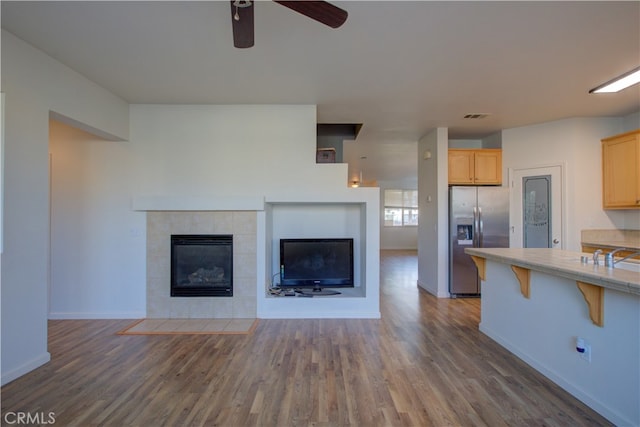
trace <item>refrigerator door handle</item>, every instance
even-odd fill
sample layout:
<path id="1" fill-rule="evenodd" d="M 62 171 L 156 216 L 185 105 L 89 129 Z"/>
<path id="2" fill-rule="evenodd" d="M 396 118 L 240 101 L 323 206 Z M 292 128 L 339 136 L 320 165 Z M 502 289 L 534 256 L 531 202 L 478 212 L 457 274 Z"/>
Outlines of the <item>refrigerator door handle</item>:
<path id="1" fill-rule="evenodd" d="M 476 207 L 473 207 L 473 239 L 472 239 L 474 248 L 475 247 L 479 247 L 479 238 L 478 234 L 479 228 L 478 215 L 478 211 Z"/>
<path id="2" fill-rule="evenodd" d="M 478 247 L 483 247 L 483 226 L 482 211 L 481 207 L 478 207 L 478 221 L 479 225 L 478 242 Z"/>

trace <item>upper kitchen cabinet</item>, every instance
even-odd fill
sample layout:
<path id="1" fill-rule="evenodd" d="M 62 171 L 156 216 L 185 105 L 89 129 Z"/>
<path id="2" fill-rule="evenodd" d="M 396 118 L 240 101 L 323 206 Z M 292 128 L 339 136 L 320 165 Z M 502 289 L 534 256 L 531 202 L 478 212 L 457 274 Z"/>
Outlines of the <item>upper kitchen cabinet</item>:
<path id="1" fill-rule="evenodd" d="M 449 149 L 448 156 L 448 177 L 449 185 L 502 185 L 502 149 Z"/>
<path id="2" fill-rule="evenodd" d="M 603 186 L 603 209 L 640 209 L 640 129 L 603 139 L 602 144 Z"/>

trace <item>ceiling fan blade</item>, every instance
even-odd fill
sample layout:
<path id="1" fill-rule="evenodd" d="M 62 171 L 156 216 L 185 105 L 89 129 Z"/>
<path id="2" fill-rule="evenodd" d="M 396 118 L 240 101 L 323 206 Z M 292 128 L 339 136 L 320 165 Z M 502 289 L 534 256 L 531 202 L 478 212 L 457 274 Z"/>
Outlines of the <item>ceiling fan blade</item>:
<path id="1" fill-rule="evenodd" d="M 243 7 L 238 7 L 234 5 L 234 1 L 230 0 L 233 32 L 234 47 L 239 48 L 251 48 L 254 44 L 254 3 L 252 2 L 249 6 Z"/>
<path id="2" fill-rule="evenodd" d="M 325 1 L 281 1 L 273 0 L 277 3 L 317 21 L 332 28 L 338 28 L 345 22 L 348 16 L 348 12 L 333 5 Z"/>

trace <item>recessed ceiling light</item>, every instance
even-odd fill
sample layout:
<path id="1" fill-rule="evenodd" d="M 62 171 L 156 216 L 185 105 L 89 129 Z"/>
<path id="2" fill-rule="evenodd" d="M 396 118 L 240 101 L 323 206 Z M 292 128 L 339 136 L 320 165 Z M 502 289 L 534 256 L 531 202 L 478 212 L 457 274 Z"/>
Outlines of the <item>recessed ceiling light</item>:
<path id="1" fill-rule="evenodd" d="M 620 91 L 626 88 L 634 85 L 640 82 L 640 67 L 635 69 L 601 85 L 595 88 L 590 90 L 589 93 L 611 93 Z"/>

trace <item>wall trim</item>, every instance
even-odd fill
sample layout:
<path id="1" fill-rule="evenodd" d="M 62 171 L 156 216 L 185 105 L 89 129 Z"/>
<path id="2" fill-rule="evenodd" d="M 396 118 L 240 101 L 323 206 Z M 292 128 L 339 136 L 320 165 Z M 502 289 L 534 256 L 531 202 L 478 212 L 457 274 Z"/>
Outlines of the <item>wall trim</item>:
<path id="1" fill-rule="evenodd" d="M 540 373 L 576 398 L 581 401 L 616 425 L 625 426 L 632 426 L 632 422 L 602 403 L 580 388 L 575 386 L 555 371 L 548 368 L 522 351 L 515 345 L 490 329 L 485 326 L 481 322 L 479 326 L 479 330 Z"/>
<path id="2" fill-rule="evenodd" d="M 43 365 L 47 363 L 51 360 L 51 356 L 49 352 L 45 352 L 39 356 L 7 372 L 2 374 L 0 382 L 2 386 L 22 376 Z"/>
<path id="3" fill-rule="evenodd" d="M 50 312 L 48 316 L 48 320 L 89 320 L 112 319 L 142 319 L 146 317 L 146 312 L 142 311 L 134 311 L 130 312 Z"/>
<path id="4" fill-rule="evenodd" d="M 427 284 L 422 281 L 418 280 L 417 281 L 417 286 L 422 290 L 429 293 L 430 294 L 435 296 L 438 298 L 449 298 L 450 294 L 447 292 L 440 292 L 440 290 L 434 291 L 433 289 L 429 288 Z"/>
<path id="5" fill-rule="evenodd" d="M 345 311 L 328 311 L 320 309 L 316 311 L 308 311 L 305 307 L 304 318 L 307 319 L 381 319 L 381 313 L 374 311 L 358 311 L 354 313 L 350 313 Z M 263 311 L 258 313 L 258 318 L 263 319 L 301 319 L 300 312 L 299 310 L 291 312 L 282 311 L 280 312 L 276 312 L 272 311 L 268 312 Z"/>

